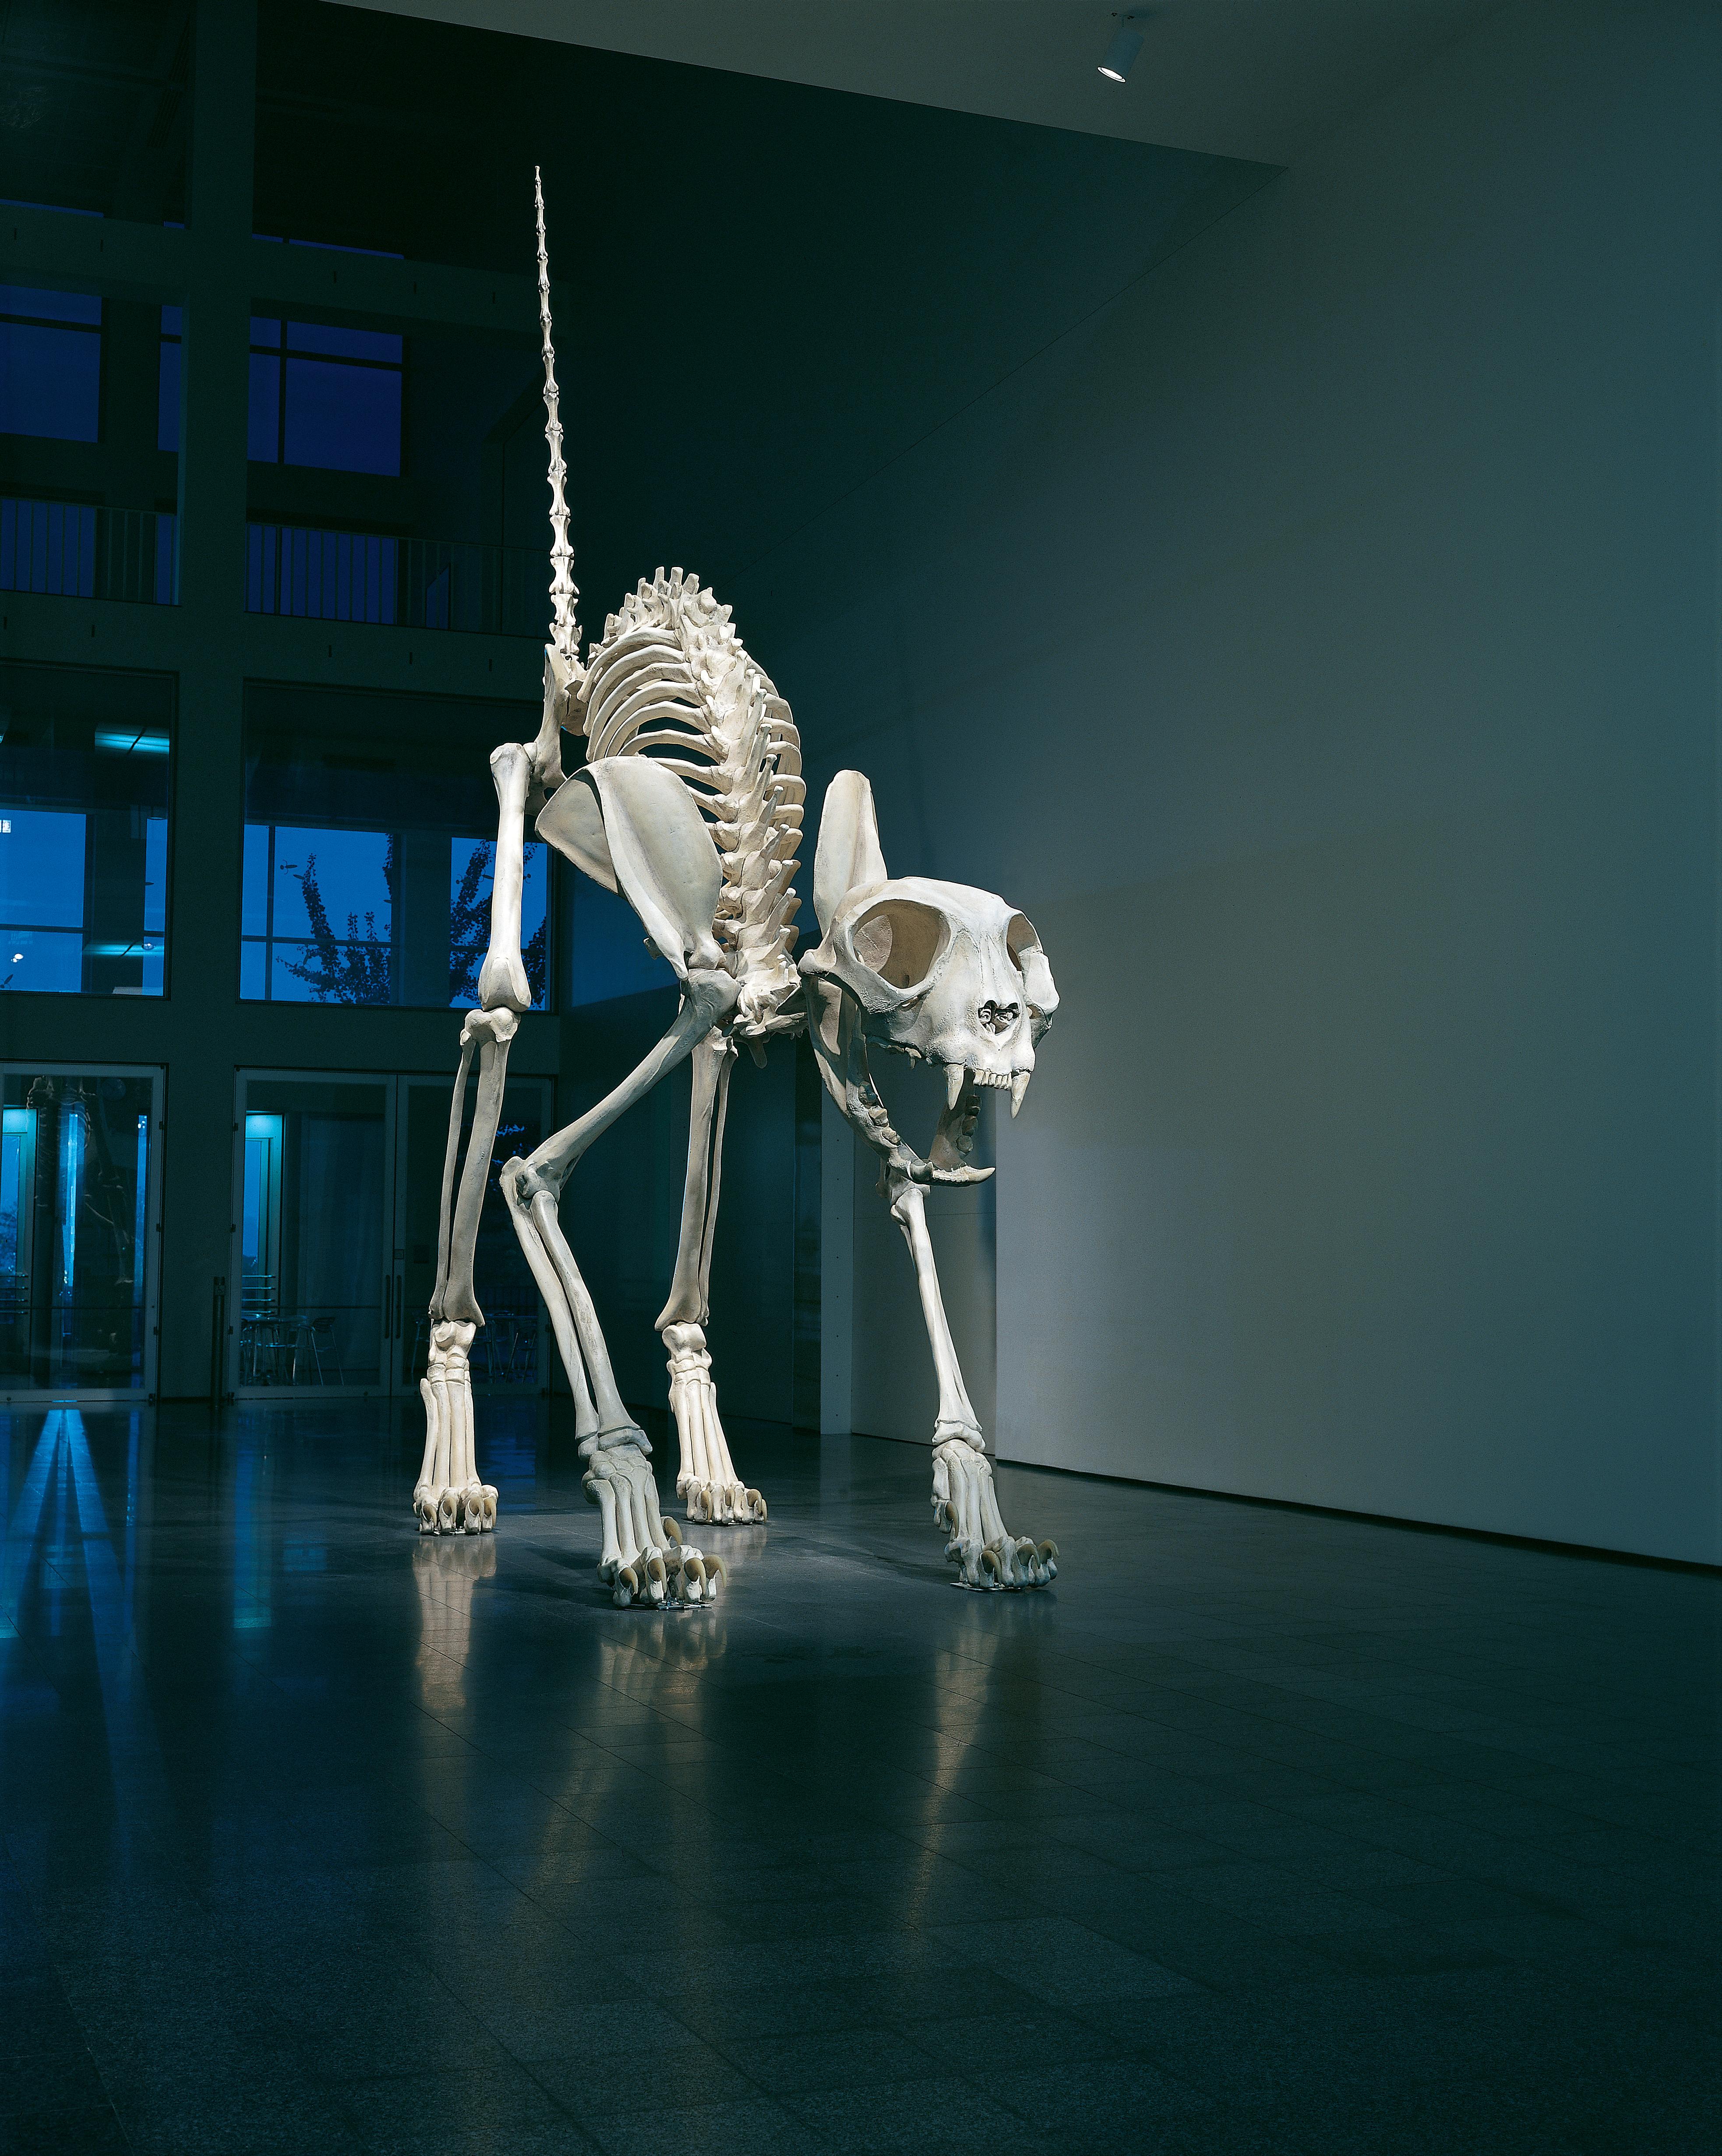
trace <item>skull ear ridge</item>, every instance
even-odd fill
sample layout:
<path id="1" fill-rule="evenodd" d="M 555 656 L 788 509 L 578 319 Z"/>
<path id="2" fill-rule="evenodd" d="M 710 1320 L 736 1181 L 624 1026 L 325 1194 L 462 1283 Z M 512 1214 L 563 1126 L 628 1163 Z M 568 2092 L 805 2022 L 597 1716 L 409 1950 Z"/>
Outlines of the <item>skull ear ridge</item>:
<path id="1" fill-rule="evenodd" d="M 864 773 L 843 770 L 832 779 L 825 796 L 814 872 L 814 906 L 822 934 L 829 933 L 830 922 L 845 896 L 858 887 L 888 880 L 879 840 L 871 788 Z"/>

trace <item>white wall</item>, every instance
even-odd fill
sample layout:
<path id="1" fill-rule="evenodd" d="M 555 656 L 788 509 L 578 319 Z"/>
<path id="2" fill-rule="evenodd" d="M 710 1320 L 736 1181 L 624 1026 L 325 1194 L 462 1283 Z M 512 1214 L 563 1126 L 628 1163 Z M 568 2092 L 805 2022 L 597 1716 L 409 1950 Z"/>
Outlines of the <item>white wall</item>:
<path id="1" fill-rule="evenodd" d="M 1561 3 L 1511 8 L 778 551 L 736 594 L 749 635 L 794 702 L 818 776 L 853 762 L 872 775 L 891 866 L 989 884 L 1036 919 L 1066 998 L 1020 1122 L 999 1135 L 997 1438 L 1005 1457 L 1714 1562 L 1718 1560 L 1718 268 L 1722 246 L 1722 18 L 1710 5 Z M 855 1294 L 859 1367 L 875 1253 L 858 1188 Z"/>

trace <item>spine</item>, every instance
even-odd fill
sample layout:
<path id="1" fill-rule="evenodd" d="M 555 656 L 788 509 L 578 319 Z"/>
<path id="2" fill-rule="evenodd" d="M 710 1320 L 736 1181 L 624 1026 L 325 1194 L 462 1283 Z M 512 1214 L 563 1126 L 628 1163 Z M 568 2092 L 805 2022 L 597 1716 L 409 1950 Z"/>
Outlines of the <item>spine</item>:
<path id="1" fill-rule="evenodd" d="M 553 341 L 546 223 L 540 170 L 535 167 L 538 285 L 543 369 L 553 542 L 551 551 L 552 647 L 571 670 L 577 666 L 578 630 L 573 610 L 579 595 L 572 578 L 562 429 Z"/>

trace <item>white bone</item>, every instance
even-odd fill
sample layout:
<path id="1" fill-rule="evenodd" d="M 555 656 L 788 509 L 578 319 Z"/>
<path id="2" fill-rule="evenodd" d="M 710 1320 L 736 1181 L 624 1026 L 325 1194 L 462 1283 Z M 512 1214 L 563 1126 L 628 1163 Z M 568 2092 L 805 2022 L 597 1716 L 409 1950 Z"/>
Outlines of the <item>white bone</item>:
<path id="1" fill-rule="evenodd" d="M 540 1291 L 573 1396 L 584 1491 L 604 1522 L 599 1573 L 617 1602 L 713 1599 L 723 1568 L 686 1544 L 661 1512 L 649 1443 L 622 1404 L 598 1317 L 559 1216 L 564 1188 L 588 1146 L 684 1059 L 692 1059 L 691 1107 L 681 1237 L 669 1300 L 659 1317 L 680 1450 L 676 1482 L 691 1520 L 763 1523 L 766 1501 L 738 1475 L 718 1409 L 706 1329 L 728 1082 L 737 1044 L 797 1029 L 804 1014 L 789 1008 L 800 985 L 822 1081 L 851 1124 L 884 1161 L 882 1186 L 910 1250 L 939 1390 L 933 1448 L 933 1509 L 964 1581 L 995 1589 L 1045 1584 L 1056 1553 L 1007 1531 L 947 1322 L 923 1211 L 928 1187 L 979 1182 L 994 1171 L 971 1163 L 981 1090 L 1008 1091 L 1018 1112 L 1058 997 L 1033 927 L 995 895 L 962 885 L 887 875 L 867 779 L 842 772 L 828 791 L 813 880 L 821 942 L 794 964 L 795 874 L 805 804 L 799 738 L 787 706 L 741 644 L 727 608 L 680 568 L 640 581 L 582 662 L 575 620 L 542 187 L 534 174 L 552 531 L 552 622 L 540 733 L 532 746 L 503 743 L 491 759 L 500 808 L 489 941 L 476 1011 L 465 1021 L 445 1160 L 423 1462 L 414 1496 L 421 1525 L 481 1529 L 494 1523 L 496 1491 L 478 1481 L 468 1358 L 480 1313 L 471 1268 L 513 1031 L 530 1001 L 519 939 L 525 816 L 530 797 L 538 833 L 581 870 L 626 897 L 682 989 L 676 1019 L 650 1055 L 594 1108 L 501 1173 L 512 1227 Z M 946 1104 L 924 1160 L 894 1130 L 867 1068 L 870 1044 L 943 1069 Z M 480 1095 L 464 1165 L 455 1183 L 465 1079 L 475 1051 Z M 559 738 L 564 727 L 586 737 L 585 762 L 564 778 Z"/>
<path id="2" fill-rule="evenodd" d="M 1025 1096 L 1039 1046 L 1058 1007 L 1051 973 L 1031 923 L 999 896 L 969 886 L 887 875 L 877 836 L 871 788 L 858 773 L 840 773 L 828 790 L 815 865 L 815 901 L 823 940 L 799 962 L 807 991 L 810 1037 L 824 1085 L 853 1128 L 883 1160 L 881 1185 L 909 1250 L 938 1386 L 932 1493 L 934 1517 L 964 1584 L 993 1589 L 1046 1585 L 1056 1566 L 1031 1543 L 1008 1532 L 998 1506 L 993 1469 L 967 1393 L 945 1313 L 924 1210 L 928 1187 L 974 1181 L 992 1172 L 969 1166 L 980 1089 L 1009 1091 L 1015 1116 Z M 943 1067 L 946 1104 L 925 1160 L 900 1138 L 874 1088 L 866 1061 L 870 1045 Z"/>

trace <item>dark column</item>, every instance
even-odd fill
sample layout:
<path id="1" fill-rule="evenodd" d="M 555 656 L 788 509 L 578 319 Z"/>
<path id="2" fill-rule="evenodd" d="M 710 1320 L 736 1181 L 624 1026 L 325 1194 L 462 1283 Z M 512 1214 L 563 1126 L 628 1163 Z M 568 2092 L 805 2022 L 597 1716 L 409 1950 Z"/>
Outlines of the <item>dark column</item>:
<path id="1" fill-rule="evenodd" d="M 401 834 L 397 844 L 397 919 L 393 928 L 400 966 L 401 1000 L 409 1006 L 437 1008 L 450 1002 L 450 848 L 447 835 L 438 832 L 410 832 Z M 458 1025 L 450 1034 L 451 1044 L 458 1033 Z"/>
<path id="2" fill-rule="evenodd" d="M 168 1084 L 166 1120 L 160 1390 L 168 1397 L 205 1391 L 210 1367 L 210 1282 L 229 1271 L 234 1111 L 234 1067 L 210 1052 L 210 1041 L 232 1038 L 237 997 L 242 798 L 243 624 L 249 294 L 244 278 L 251 224 L 256 19 L 253 0 L 198 0 L 193 55 L 193 156 L 182 397 L 178 532 L 183 639 L 174 778 Z"/>

